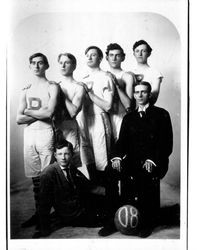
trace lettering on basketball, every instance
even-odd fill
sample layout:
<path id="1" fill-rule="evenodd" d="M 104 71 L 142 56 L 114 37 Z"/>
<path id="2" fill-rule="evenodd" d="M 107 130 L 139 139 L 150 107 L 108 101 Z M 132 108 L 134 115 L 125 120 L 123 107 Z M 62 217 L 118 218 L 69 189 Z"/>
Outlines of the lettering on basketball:
<path id="1" fill-rule="evenodd" d="M 118 219 L 121 225 L 126 228 L 128 225 L 128 211 L 126 207 L 122 207 L 119 211 L 118 215 Z M 121 217 L 122 212 L 124 215 L 126 215 Z M 122 220 L 122 217 L 124 217 L 124 219 L 125 221 Z"/>
<path id="2" fill-rule="evenodd" d="M 134 228 L 138 225 L 138 213 L 136 209 L 132 207 L 130 209 L 130 225 L 133 229 Z"/>

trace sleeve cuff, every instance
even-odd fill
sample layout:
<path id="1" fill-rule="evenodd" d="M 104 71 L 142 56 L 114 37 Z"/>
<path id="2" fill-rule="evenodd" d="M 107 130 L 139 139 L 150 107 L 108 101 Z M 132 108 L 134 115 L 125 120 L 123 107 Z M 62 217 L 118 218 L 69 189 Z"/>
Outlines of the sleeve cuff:
<path id="1" fill-rule="evenodd" d="M 111 162 L 115 161 L 113 160 L 118 160 L 122 161 L 123 160 L 119 157 L 115 157 L 111 159 Z"/>
<path id="2" fill-rule="evenodd" d="M 150 162 L 156 167 L 157 166 L 152 160 L 148 159 L 146 161 Z"/>

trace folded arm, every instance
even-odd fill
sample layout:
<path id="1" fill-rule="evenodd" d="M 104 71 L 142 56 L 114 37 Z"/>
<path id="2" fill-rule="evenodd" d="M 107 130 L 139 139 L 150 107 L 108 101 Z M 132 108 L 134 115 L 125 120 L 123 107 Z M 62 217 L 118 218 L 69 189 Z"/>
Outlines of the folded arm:
<path id="1" fill-rule="evenodd" d="M 26 97 L 26 92 L 27 91 L 23 90 L 20 97 L 18 111 L 17 109 L 17 114 L 16 121 L 18 125 L 25 124 L 30 124 L 36 121 L 37 119 L 24 113 L 25 109 L 27 108 Z"/>
<path id="2" fill-rule="evenodd" d="M 47 106 L 45 107 L 43 107 L 38 110 L 25 109 L 24 114 L 32 117 L 39 120 L 43 120 L 49 118 L 51 118 L 55 110 L 56 104 L 57 104 L 58 90 L 58 86 L 55 84 L 51 84 L 49 87 L 49 92 L 50 98 Z"/>

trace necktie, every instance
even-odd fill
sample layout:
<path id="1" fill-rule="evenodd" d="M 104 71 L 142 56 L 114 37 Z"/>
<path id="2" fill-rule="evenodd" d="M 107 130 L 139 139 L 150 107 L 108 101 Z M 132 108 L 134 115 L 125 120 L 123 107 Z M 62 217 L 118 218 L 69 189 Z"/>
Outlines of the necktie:
<path id="1" fill-rule="evenodd" d="M 64 168 L 63 172 L 64 171 L 65 171 L 67 175 L 67 179 L 69 183 L 73 186 L 75 186 L 73 180 L 72 176 L 71 175 L 70 168 Z"/>
<path id="2" fill-rule="evenodd" d="M 139 113 L 141 118 L 144 118 L 145 116 L 145 111 L 140 111 Z"/>

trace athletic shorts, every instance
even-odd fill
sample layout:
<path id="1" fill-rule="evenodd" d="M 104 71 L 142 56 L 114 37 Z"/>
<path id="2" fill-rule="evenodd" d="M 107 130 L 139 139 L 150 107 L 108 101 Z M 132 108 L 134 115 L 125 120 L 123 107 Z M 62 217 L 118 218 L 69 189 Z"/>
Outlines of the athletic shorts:
<path id="1" fill-rule="evenodd" d="M 53 158 L 53 152 L 54 136 L 52 128 L 38 129 L 32 129 L 28 127 L 27 126 L 24 130 L 24 161 L 25 175 L 28 177 L 34 177 L 39 176 L 42 170 L 52 162 Z"/>

